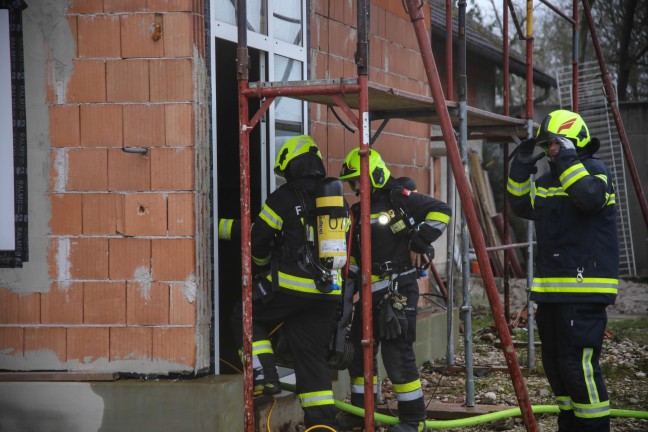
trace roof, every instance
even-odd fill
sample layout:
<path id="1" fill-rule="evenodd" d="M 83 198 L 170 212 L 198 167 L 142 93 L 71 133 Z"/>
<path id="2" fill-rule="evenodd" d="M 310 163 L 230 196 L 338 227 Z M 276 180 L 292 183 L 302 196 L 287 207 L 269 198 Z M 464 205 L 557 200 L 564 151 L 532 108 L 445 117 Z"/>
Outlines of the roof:
<path id="1" fill-rule="evenodd" d="M 484 27 L 467 16 L 466 19 L 466 50 L 473 55 L 477 55 L 495 64 L 501 65 L 503 58 L 503 50 L 501 38 L 495 35 Z M 432 28 L 433 40 L 435 36 L 445 39 L 446 35 L 445 20 L 445 5 L 434 2 L 432 9 Z M 510 72 L 522 77 L 526 77 L 526 60 L 524 56 L 516 51 L 509 49 L 509 68 Z M 533 67 L 533 80 L 535 84 L 541 87 L 557 87 L 556 81 L 553 77 L 536 67 Z M 455 44 L 458 37 L 458 11 L 453 7 L 452 25 L 453 31 L 453 43 Z"/>

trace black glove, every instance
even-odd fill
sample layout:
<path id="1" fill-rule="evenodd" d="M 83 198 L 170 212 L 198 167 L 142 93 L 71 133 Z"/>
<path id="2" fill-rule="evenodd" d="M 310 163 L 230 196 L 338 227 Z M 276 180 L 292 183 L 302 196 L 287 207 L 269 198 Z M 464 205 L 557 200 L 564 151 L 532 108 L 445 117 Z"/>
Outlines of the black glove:
<path id="1" fill-rule="evenodd" d="M 432 246 L 429 242 L 424 239 L 419 230 L 412 231 L 412 234 L 410 240 L 410 244 L 409 246 L 411 251 L 421 254 L 429 254 L 431 248 L 433 258 L 434 254 L 434 250 Z"/>
<path id="2" fill-rule="evenodd" d="M 542 155 L 534 158 L 533 155 L 536 144 L 535 138 L 527 138 L 529 139 L 522 140 L 518 146 L 516 147 L 517 157 L 520 162 L 526 164 L 535 164 L 536 161 L 545 155 Z"/>
<path id="3" fill-rule="evenodd" d="M 379 304 L 379 335 L 382 340 L 392 340 L 402 336 L 402 337 L 406 337 L 408 329 L 408 323 L 403 309 L 394 308 L 394 303 L 391 297 L 387 297 Z M 398 303 L 402 307 L 404 305 Z"/>

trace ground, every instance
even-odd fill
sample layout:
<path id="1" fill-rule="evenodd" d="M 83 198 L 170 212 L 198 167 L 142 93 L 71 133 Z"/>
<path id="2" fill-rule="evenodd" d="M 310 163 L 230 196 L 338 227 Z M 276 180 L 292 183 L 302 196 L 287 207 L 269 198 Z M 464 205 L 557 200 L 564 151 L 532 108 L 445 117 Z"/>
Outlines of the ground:
<path id="1" fill-rule="evenodd" d="M 648 311 L 648 281 L 621 281 L 617 303 L 608 308 L 609 323 L 601 360 L 601 364 L 608 389 L 612 408 L 618 409 L 644 411 L 648 410 Z M 475 371 L 480 366 L 506 366 L 502 350 L 495 347 L 496 337 L 488 301 L 478 280 L 472 280 L 471 285 L 473 308 L 473 345 Z M 446 374 L 445 359 L 436 359 L 425 364 L 421 369 L 421 378 L 427 403 L 452 402 L 465 403 L 465 380 L 463 375 Z M 496 405 L 504 407 L 517 407 L 516 397 L 510 376 L 507 372 L 491 372 L 475 378 L 475 403 L 482 405 Z M 532 405 L 555 405 L 554 399 L 543 372 L 539 347 L 536 351 L 536 367 L 525 373 L 525 385 Z M 527 431 L 520 417 L 511 419 L 458 429 L 444 429 L 450 431 L 492 431 L 496 430 Z M 612 418 L 612 432 L 648 432 L 648 419 L 619 418 Z M 526 302 L 525 280 L 511 281 L 510 300 L 512 314 L 522 310 Z M 539 432 L 554 432 L 556 428 L 556 414 L 540 414 L 535 416 Z M 513 340 L 527 340 L 526 324 L 524 320 L 511 332 Z M 456 348 L 455 365 L 464 366 L 463 344 L 462 340 Z M 383 387 L 384 400 L 388 402 L 394 398 L 389 381 L 384 380 Z M 526 363 L 526 348 L 517 348 L 519 362 Z"/>

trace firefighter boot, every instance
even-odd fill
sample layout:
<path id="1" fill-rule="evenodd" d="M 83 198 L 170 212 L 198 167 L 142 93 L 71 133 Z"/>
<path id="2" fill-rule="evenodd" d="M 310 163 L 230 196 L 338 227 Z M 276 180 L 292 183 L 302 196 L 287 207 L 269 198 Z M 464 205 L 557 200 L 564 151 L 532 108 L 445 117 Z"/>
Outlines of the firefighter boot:
<path id="1" fill-rule="evenodd" d="M 253 373 L 253 396 L 271 396 L 281 393 L 281 388 L 279 381 L 269 380 L 265 379 L 262 368 L 254 368 Z"/>
<path id="2" fill-rule="evenodd" d="M 389 432 L 428 432 L 427 426 L 426 426 L 425 422 L 413 423 L 400 423 L 388 429 Z"/>
<path id="3" fill-rule="evenodd" d="M 364 430 L 365 421 L 364 417 L 357 416 L 343 411 L 336 416 L 336 420 L 338 424 L 340 432 L 356 432 Z"/>

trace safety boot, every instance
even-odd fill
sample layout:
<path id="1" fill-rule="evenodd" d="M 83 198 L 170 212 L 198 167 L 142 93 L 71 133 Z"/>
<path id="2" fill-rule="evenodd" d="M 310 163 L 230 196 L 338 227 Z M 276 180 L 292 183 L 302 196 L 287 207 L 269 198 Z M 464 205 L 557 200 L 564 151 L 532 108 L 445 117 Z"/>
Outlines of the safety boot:
<path id="1" fill-rule="evenodd" d="M 281 391 L 281 386 L 279 382 L 259 382 L 255 384 L 253 390 L 253 396 L 255 397 L 264 395 L 265 396 L 271 396 L 279 394 L 282 390 Z"/>
<path id="2" fill-rule="evenodd" d="M 365 430 L 365 418 L 348 413 L 343 411 L 336 416 L 336 420 L 338 424 L 340 432 L 361 432 Z M 374 423 L 376 428 L 380 426 L 382 423 L 375 421 Z"/>
<path id="3" fill-rule="evenodd" d="M 428 429 L 424 421 L 417 423 L 400 423 L 388 429 L 389 432 L 428 432 Z"/>

